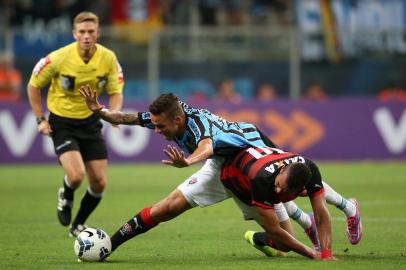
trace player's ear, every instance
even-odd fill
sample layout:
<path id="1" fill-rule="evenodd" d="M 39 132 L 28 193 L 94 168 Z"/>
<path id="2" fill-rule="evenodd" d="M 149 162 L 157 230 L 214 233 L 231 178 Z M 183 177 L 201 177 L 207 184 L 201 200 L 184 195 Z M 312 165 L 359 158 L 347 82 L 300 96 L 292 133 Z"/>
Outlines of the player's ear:
<path id="1" fill-rule="evenodd" d="M 175 116 L 174 121 L 178 126 L 182 121 L 182 118 L 180 116 Z"/>
<path id="2" fill-rule="evenodd" d="M 77 41 L 77 36 L 75 26 L 72 30 L 72 34 L 75 40 Z"/>

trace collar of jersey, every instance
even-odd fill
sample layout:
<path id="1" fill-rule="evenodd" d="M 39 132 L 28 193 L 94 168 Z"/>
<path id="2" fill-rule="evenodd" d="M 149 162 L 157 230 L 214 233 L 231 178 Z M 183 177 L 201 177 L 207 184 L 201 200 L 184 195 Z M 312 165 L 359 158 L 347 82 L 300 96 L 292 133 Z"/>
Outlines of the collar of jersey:
<path id="1" fill-rule="evenodd" d="M 77 45 L 78 47 L 77 42 L 75 42 L 73 48 L 74 52 L 74 56 L 78 59 L 77 60 L 84 64 L 86 64 L 85 62 L 80 56 L 78 52 Z M 87 64 L 89 64 L 92 60 L 93 59 L 96 57 L 100 50 L 99 46 L 96 42 L 96 50 L 93 56 L 92 56 Z"/>

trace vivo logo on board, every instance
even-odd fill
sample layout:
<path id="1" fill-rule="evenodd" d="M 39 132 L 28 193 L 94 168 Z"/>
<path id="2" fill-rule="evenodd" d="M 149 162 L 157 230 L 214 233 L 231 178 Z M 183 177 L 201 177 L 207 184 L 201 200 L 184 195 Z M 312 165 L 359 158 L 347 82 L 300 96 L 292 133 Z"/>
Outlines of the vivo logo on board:
<path id="1" fill-rule="evenodd" d="M 7 149 L 2 149 L 3 155 L 5 150 L 6 151 L 16 158 L 23 158 L 31 152 L 34 142 L 39 136 L 41 139 L 42 154 L 48 157 L 54 157 L 55 155 L 51 138 L 42 135 L 38 133 L 34 114 L 29 111 L 25 113 L 21 121 L 17 121 L 9 110 L 4 110 L 0 112 L 0 140 L 3 140 Z M 126 126 L 114 127 L 107 123 L 104 123 L 103 131 L 107 145 L 116 154 L 123 157 L 132 157 L 136 156 L 142 152 L 147 148 L 149 141 L 151 132 L 148 129 L 137 126 Z"/>
<path id="2" fill-rule="evenodd" d="M 389 109 L 385 107 L 381 107 L 376 109 L 373 115 L 373 120 L 388 150 L 392 153 L 397 154 L 401 153 L 406 150 L 406 108 L 403 112 L 400 118 L 397 123 Z"/>

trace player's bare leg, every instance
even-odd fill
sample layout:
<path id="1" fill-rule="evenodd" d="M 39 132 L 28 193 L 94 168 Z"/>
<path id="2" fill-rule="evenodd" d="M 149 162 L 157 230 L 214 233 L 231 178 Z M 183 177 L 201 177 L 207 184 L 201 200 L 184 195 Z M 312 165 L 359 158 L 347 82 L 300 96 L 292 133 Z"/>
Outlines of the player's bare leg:
<path id="1" fill-rule="evenodd" d="M 69 226 L 71 219 L 71 212 L 73 205 L 74 196 L 74 192 L 80 185 L 83 180 L 85 173 L 85 167 L 81 157 L 80 152 L 76 151 L 69 151 L 62 154 L 59 158 L 61 164 L 65 172 L 65 175 L 63 181 L 63 185 L 58 191 L 58 198 L 57 215 L 58 219 L 63 226 Z"/>
<path id="2" fill-rule="evenodd" d="M 89 181 L 89 185 L 85 193 L 82 198 L 80 207 L 76 216 L 73 222 L 72 221 L 70 232 L 71 236 L 77 236 L 80 232 L 86 228 L 85 222 L 90 215 L 95 209 L 100 202 L 107 182 L 107 162 L 106 158 L 101 160 L 95 160 L 89 161 L 85 163 L 87 175 Z"/>

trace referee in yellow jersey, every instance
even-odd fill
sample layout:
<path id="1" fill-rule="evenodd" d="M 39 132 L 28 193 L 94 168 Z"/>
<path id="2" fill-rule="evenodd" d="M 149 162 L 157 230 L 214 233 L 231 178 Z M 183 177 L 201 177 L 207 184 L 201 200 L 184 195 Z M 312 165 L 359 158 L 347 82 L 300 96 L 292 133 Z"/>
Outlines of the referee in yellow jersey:
<path id="1" fill-rule="evenodd" d="M 98 205 L 106 185 L 107 169 L 107 152 L 105 143 L 101 133 L 102 125 L 98 116 L 88 109 L 78 90 L 80 86 L 89 84 L 100 93 L 105 90 L 109 96 L 109 105 L 114 110 L 121 110 L 123 99 L 122 92 L 124 81 L 122 70 L 113 51 L 106 48 L 96 43 L 100 35 L 99 21 L 97 16 L 90 12 L 81 12 L 75 18 L 73 24 L 73 35 L 75 42 L 52 52 L 47 56 L 39 60 L 34 69 L 27 87 L 29 101 L 33 112 L 36 116 L 39 132 L 52 138 L 55 151 L 64 170 L 63 186 L 58 191 L 57 217 L 62 225 L 66 226 L 70 225 L 70 236 L 76 236 L 86 228 L 85 221 Z M 71 224 L 71 214 L 74 198 L 74 192 L 84 179 L 86 173 L 89 182 L 89 186 L 81 201 L 80 207 L 75 218 Z M 45 116 L 42 105 L 40 90 L 49 85 L 46 105 L 50 113 L 48 120 Z"/>

